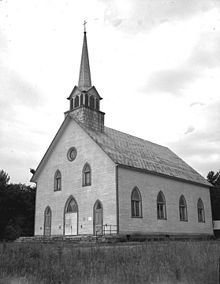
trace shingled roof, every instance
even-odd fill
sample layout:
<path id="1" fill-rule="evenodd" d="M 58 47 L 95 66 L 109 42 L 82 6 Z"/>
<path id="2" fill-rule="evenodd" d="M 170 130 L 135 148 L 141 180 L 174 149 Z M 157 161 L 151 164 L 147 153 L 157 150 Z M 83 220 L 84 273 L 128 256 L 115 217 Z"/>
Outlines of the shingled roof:
<path id="1" fill-rule="evenodd" d="M 206 186 L 211 186 L 203 177 L 187 164 L 168 148 L 136 137 L 107 127 L 103 133 L 94 131 L 88 128 L 83 124 L 77 121 L 80 125 L 87 133 L 103 150 L 116 164 L 153 173 L 194 183 Z"/>

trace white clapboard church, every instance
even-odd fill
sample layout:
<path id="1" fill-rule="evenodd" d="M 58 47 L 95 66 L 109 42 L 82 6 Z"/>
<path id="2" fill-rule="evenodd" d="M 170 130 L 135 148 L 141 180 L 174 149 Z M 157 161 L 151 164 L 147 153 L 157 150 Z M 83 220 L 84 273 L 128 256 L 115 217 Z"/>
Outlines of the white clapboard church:
<path id="1" fill-rule="evenodd" d="M 69 110 L 65 112 L 65 118 L 63 122 L 33 175 L 30 181 L 37 184 L 35 223 L 35 236 L 52 236 L 91 235 L 113 233 L 120 235 L 161 235 L 190 236 L 208 236 L 213 235 L 212 219 L 209 188 L 210 184 L 198 173 L 168 148 L 122 132 L 106 127 L 104 121 L 105 113 L 100 110 L 100 103 L 102 98 L 91 81 L 86 32 L 84 31 L 83 45 L 78 85 L 74 87 L 68 98 L 70 103 Z"/>

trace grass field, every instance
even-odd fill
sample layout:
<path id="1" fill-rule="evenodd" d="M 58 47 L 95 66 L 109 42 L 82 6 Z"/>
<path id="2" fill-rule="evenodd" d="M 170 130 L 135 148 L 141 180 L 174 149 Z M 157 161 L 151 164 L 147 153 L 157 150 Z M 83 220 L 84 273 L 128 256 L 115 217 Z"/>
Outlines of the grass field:
<path id="1" fill-rule="evenodd" d="M 219 270 L 220 242 L 214 241 L 169 241 L 165 242 L 150 242 L 135 244 L 130 244 L 101 246 L 95 245 L 88 247 L 83 246 L 79 247 L 64 243 L 56 244 L 42 244 L 14 243 L 0 244 L 0 284 L 4 283 L 21 283 L 19 284 L 35 283 L 39 284 L 44 283 L 100 283 L 105 284 L 142 283 L 187 283 L 212 284 L 219 283 Z"/>

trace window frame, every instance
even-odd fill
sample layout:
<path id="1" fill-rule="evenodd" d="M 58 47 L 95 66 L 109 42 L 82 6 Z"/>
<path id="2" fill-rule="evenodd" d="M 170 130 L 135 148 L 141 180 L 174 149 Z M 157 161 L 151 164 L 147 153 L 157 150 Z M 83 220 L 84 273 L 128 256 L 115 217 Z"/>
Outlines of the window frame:
<path id="1" fill-rule="evenodd" d="M 199 198 L 197 203 L 197 207 L 198 221 L 200 223 L 205 223 L 205 215 L 204 204 L 201 198 Z"/>
<path id="2" fill-rule="evenodd" d="M 184 221 L 182 222 L 186 222 L 188 221 L 188 217 L 187 206 L 186 200 L 184 196 L 185 195 L 181 195 L 179 201 L 179 217 L 181 222 Z M 182 203 L 180 202 L 183 201 Z"/>
<path id="3" fill-rule="evenodd" d="M 82 171 L 82 185 L 83 187 L 87 186 L 91 186 L 92 182 L 92 176 L 91 165 L 90 167 L 89 163 L 85 163 L 85 164 Z"/>
<path id="4" fill-rule="evenodd" d="M 135 186 L 132 191 L 131 194 L 131 218 L 143 218 L 142 207 L 142 199 L 140 191 L 138 188 L 138 187 Z M 139 198 L 134 198 L 133 195 L 136 190 L 137 193 Z"/>
<path id="5" fill-rule="evenodd" d="M 160 191 L 157 196 L 157 219 L 160 220 L 167 220 L 166 204 L 166 200 L 164 195 L 162 191 Z M 160 201 L 158 201 L 158 200 L 160 196 L 161 196 L 163 200 L 162 202 Z M 162 211 L 162 215 L 161 214 Z M 162 210 L 161 209 L 162 207 Z"/>
<path id="6" fill-rule="evenodd" d="M 62 176 L 60 170 L 58 170 L 60 169 L 56 170 L 54 177 L 54 191 L 61 191 L 62 189 Z"/>

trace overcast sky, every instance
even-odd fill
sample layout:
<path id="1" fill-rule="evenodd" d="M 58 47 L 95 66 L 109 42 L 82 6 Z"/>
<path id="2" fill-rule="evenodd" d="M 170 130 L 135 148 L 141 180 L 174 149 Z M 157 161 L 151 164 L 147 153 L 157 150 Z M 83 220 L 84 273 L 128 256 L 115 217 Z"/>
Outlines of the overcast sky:
<path id="1" fill-rule="evenodd" d="M 64 111 L 68 110 L 69 104 L 66 99 L 78 81 L 83 35 L 83 20 L 87 20 L 87 34 L 92 82 L 102 97 L 101 110 L 105 112 L 106 126 L 131 134 L 168 147 L 205 177 L 210 170 L 220 170 L 220 0 L 202 0 L 65 0 L 0 0 L 0 168 L 4 169 L 11 177 L 11 182 L 29 183 L 31 176 L 28 168 L 36 168 L 64 119 Z"/>

